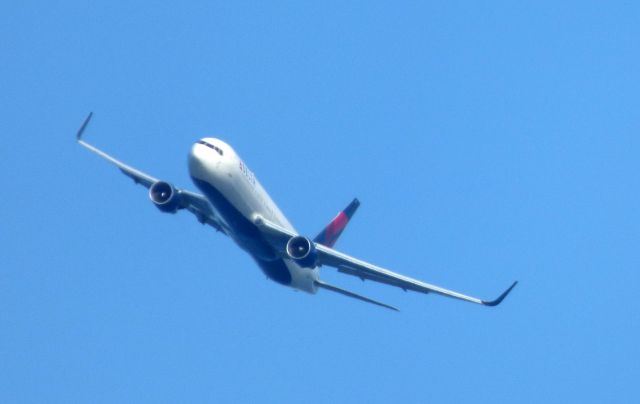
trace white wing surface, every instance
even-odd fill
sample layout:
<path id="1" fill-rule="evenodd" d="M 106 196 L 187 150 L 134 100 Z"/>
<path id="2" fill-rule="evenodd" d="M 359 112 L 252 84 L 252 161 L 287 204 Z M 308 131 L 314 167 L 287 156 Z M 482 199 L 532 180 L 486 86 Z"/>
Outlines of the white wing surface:
<path id="1" fill-rule="evenodd" d="M 493 300 L 484 300 L 424 282 L 380 267 L 355 258 L 318 243 L 314 243 L 318 256 L 318 265 L 324 265 L 336 268 L 339 272 L 357 277 L 363 280 L 369 280 L 398 287 L 406 291 L 410 290 L 423 293 L 432 293 L 487 306 L 498 306 L 516 285 L 517 281 L 515 282 L 497 298 Z M 298 235 L 262 218 L 258 217 L 255 222 L 262 230 L 266 238 L 274 248 L 278 249 L 282 254 L 286 254 L 284 246 L 291 237 Z"/>
<path id="2" fill-rule="evenodd" d="M 178 209 L 186 209 L 195 215 L 199 222 L 210 225 L 219 231 L 226 232 L 207 199 L 202 195 L 187 190 L 176 188 L 178 196 L 179 205 Z M 160 180 L 128 165 L 113 157 L 83 140 L 82 136 L 92 116 L 91 112 L 85 120 L 77 133 L 77 140 L 79 144 L 110 162 L 118 168 L 135 182 L 149 188 Z"/>

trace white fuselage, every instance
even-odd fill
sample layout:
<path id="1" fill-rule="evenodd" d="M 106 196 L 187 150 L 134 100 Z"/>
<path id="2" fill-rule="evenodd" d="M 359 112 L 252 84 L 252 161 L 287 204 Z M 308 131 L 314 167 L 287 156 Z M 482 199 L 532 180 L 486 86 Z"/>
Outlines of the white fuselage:
<path id="1" fill-rule="evenodd" d="M 211 138 L 204 138 L 193 145 L 189 157 L 189 171 L 194 182 L 204 193 L 220 218 L 223 229 L 236 243 L 253 257 L 268 277 L 279 283 L 314 294 L 318 290 L 314 282 L 319 278 L 318 269 L 303 268 L 287 257 L 280 256 L 263 238 L 255 223 L 256 218 L 260 216 L 288 230 L 295 232 L 294 228 L 260 184 L 252 172 L 231 147 L 219 139 Z"/>

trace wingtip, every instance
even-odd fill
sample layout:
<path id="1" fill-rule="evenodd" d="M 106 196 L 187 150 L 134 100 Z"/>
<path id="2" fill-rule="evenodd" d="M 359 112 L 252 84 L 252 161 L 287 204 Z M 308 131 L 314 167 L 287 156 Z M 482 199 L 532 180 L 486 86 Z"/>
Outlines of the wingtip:
<path id="1" fill-rule="evenodd" d="M 359 202 L 358 198 L 354 198 L 344 211 L 346 215 L 351 219 L 360 205 L 360 200 Z"/>
<path id="2" fill-rule="evenodd" d="M 482 304 L 486 306 L 491 306 L 491 307 L 499 305 L 507 296 L 518 283 L 518 281 L 516 281 L 507 289 L 496 299 L 492 301 L 482 301 Z"/>
<path id="3" fill-rule="evenodd" d="M 83 133 L 88 125 L 92 117 L 93 113 L 94 112 L 90 112 L 77 132 L 76 137 L 77 141 L 80 141 L 82 137 Z"/>

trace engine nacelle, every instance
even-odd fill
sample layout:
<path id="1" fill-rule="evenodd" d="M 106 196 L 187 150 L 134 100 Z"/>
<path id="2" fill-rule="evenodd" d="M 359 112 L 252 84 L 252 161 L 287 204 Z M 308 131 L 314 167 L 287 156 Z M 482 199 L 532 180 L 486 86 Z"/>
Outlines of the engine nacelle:
<path id="1" fill-rule="evenodd" d="M 287 255 L 299 265 L 306 268 L 314 268 L 316 267 L 318 255 L 313 242 L 308 238 L 301 236 L 294 236 L 287 242 L 286 249 Z"/>
<path id="2" fill-rule="evenodd" d="M 174 213 L 180 208 L 180 195 L 178 190 L 170 183 L 163 181 L 156 181 L 149 189 L 149 196 L 151 200 L 158 209 L 164 212 L 170 213 Z"/>

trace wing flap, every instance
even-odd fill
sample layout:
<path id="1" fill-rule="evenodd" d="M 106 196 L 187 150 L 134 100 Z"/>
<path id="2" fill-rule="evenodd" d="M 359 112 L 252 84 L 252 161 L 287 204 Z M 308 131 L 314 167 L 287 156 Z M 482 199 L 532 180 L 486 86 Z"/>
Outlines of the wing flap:
<path id="1" fill-rule="evenodd" d="M 180 190 L 180 198 L 183 208 L 186 209 L 195 215 L 198 221 L 203 224 L 207 224 L 213 227 L 218 231 L 220 231 L 226 234 L 226 232 L 219 222 L 218 219 L 209 202 L 203 195 L 198 194 L 185 190 Z"/>
<path id="2" fill-rule="evenodd" d="M 391 286 L 398 287 L 406 291 L 410 290 L 423 293 L 430 293 L 426 291 L 416 288 L 411 285 L 404 284 L 401 282 L 396 280 L 383 277 L 370 273 L 353 269 L 347 266 L 341 266 L 337 268 L 338 272 L 360 278 L 363 281 L 367 280 L 380 283 L 386 284 Z"/>

